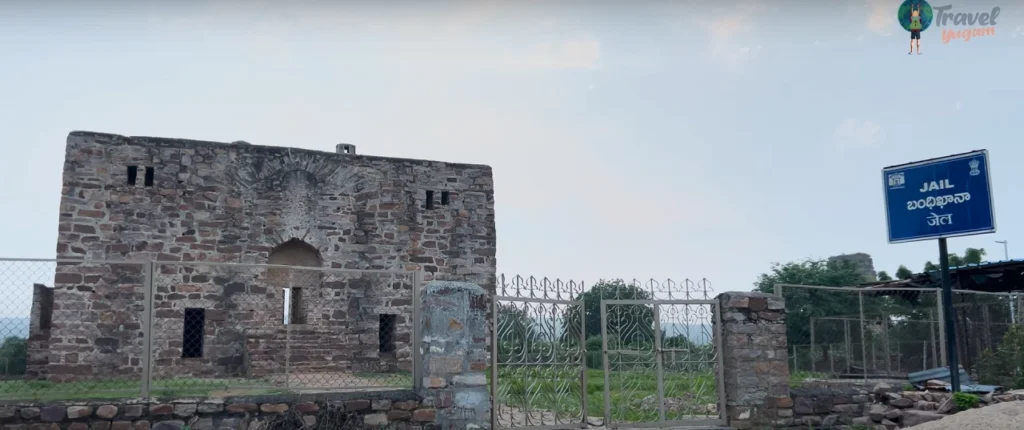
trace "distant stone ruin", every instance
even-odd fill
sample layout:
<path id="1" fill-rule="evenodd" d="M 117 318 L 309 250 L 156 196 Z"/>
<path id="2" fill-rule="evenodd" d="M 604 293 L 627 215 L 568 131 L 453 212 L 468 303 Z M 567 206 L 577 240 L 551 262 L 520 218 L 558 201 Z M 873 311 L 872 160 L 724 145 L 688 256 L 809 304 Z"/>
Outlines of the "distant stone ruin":
<path id="1" fill-rule="evenodd" d="M 53 287 L 35 286 L 27 378 L 63 381 L 115 376 L 130 377 L 143 372 L 143 353 L 151 341 L 153 374 L 212 377 L 269 375 L 284 366 L 285 335 L 290 336 L 289 364 L 293 370 L 358 372 L 380 367 L 411 368 L 412 278 L 329 273 L 324 268 L 426 272 L 426 278 L 471 282 L 493 290 L 496 275 L 493 179 L 489 166 L 356 155 L 355 145 L 339 144 L 334 153 L 292 148 L 75 132 L 67 138 L 56 257 L 86 262 L 58 264 Z M 113 264 L 99 261 L 160 261 L 149 275 L 136 264 Z M 316 269 L 304 272 L 255 266 L 269 263 Z M 151 300 L 152 324 L 143 317 L 147 298 Z M 219 266 L 218 262 L 251 264 L 244 268 Z M 150 275 L 154 291 L 145 290 Z"/>
<path id="2" fill-rule="evenodd" d="M 864 282 L 873 282 L 877 280 L 877 273 L 874 268 L 872 259 L 870 255 L 865 253 L 855 253 L 851 254 L 844 254 L 831 257 L 827 260 L 830 262 L 841 261 L 847 261 L 854 265 L 858 273 L 862 275 Z"/>

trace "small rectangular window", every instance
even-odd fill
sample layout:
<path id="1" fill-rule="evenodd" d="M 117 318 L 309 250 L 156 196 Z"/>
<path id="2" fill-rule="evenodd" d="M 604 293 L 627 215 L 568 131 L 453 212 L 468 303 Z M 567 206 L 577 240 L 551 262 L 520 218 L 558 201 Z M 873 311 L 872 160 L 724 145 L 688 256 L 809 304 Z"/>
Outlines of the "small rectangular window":
<path id="1" fill-rule="evenodd" d="M 128 185 L 136 185 L 137 173 L 137 166 L 127 166 L 127 181 Z"/>
<path id="2" fill-rule="evenodd" d="M 444 207 L 445 206 L 449 205 L 450 199 L 450 192 L 448 191 L 442 191 L 441 196 L 441 203 Z"/>
<path id="3" fill-rule="evenodd" d="M 150 187 L 148 186 L 153 186 L 154 180 L 154 168 L 152 167 L 146 167 L 145 170 L 145 186 Z"/>
<path id="4" fill-rule="evenodd" d="M 303 289 L 300 287 L 292 287 L 291 290 L 290 299 L 289 324 L 306 324 L 305 317 L 303 310 L 302 299 L 302 293 Z"/>
<path id="5" fill-rule="evenodd" d="M 205 308 L 186 308 L 184 313 L 183 332 L 182 358 L 200 358 L 203 354 L 203 349 L 205 326 Z"/>
<path id="6" fill-rule="evenodd" d="M 430 190 L 426 190 L 426 209 L 433 209 L 434 207 L 434 192 Z"/>
<path id="7" fill-rule="evenodd" d="M 382 314 L 379 317 L 379 352 L 384 353 L 393 353 L 396 349 L 395 341 L 396 321 L 396 315 Z"/>

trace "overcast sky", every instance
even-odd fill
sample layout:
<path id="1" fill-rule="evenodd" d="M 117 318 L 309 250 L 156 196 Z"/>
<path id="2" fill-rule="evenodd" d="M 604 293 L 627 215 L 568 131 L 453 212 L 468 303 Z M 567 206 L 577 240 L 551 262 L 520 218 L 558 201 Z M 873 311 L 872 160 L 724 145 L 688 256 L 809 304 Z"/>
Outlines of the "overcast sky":
<path id="1" fill-rule="evenodd" d="M 897 1 L 816 2 L 791 0 L 764 7 L 752 3 L 668 1 L 584 2 L 397 2 L 299 2 L 290 9 L 259 2 L 156 2 L 4 3 L 0 8 L 0 129 L 4 130 L 0 210 L 4 218 L 0 257 L 54 257 L 66 133 L 81 130 L 332 150 L 337 142 L 355 143 L 362 154 L 489 164 L 494 167 L 499 272 L 595 281 L 600 278 L 709 278 L 717 291 L 744 290 L 773 263 L 855 252 L 871 253 L 877 269 L 892 271 L 902 262 L 917 270 L 938 253 L 935 242 L 887 245 L 879 170 L 884 166 L 983 148 L 990 150 L 999 233 L 950 240 L 951 251 L 984 246 L 992 258 L 1002 259 L 1000 240 L 1009 240 L 1011 256 L 1024 251 L 1019 184 L 1024 183 L 1024 142 L 1019 131 L 1024 115 L 1024 1 L 953 3 L 956 10 L 983 12 L 1001 5 L 995 36 L 943 44 L 937 28 L 924 33 L 921 55 L 907 56 L 908 35 L 896 22 Z"/>

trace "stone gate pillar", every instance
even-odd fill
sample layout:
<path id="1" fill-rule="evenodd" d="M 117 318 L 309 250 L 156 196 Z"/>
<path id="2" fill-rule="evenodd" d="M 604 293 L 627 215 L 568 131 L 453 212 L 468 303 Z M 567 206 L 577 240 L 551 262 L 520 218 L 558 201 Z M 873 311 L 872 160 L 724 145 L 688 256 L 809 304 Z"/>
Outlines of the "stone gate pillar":
<path id="1" fill-rule="evenodd" d="M 726 292 L 718 296 L 723 323 L 722 334 L 726 404 L 726 415 L 729 425 L 738 429 L 744 429 L 765 426 L 787 426 L 792 424 L 792 401 L 790 397 L 788 359 L 784 300 L 779 296 L 753 292 Z"/>
<path id="2" fill-rule="evenodd" d="M 422 375 L 421 394 L 425 399 L 433 399 L 436 410 L 435 422 L 443 429 L 468 429 L 491 428 L 491 403 L 485 373 L 489 364 L 488 344 L 488 313 L 490 306 L 490 295 L 478 285 L 464 282 L 432 281 L 425 284 L 421 292 L 420 345 L 420 351 Z"/>

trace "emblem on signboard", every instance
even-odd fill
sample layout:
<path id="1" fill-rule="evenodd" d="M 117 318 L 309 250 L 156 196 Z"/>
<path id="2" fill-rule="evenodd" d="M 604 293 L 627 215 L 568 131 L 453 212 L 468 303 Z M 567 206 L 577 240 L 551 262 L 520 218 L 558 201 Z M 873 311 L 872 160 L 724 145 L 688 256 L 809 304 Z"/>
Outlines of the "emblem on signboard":
<path id="1" fill-rule="evenodd" d="M 900 172 L 898 173 L 888 174 L 888 185 L 890 189 L 896 189 L 903 188 L 905 181 L 904 172 Z"/>
<path id="2" fill-rule="evenodd" d="M 981 173 L 979 169 L 980 162 L 976 159 L 974 159 L 969 162 L 970 171 L 970 175 L 972 176 L 976 176 L 980 174 Z"/>

